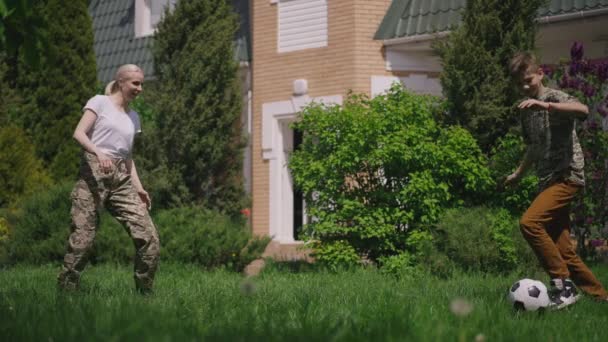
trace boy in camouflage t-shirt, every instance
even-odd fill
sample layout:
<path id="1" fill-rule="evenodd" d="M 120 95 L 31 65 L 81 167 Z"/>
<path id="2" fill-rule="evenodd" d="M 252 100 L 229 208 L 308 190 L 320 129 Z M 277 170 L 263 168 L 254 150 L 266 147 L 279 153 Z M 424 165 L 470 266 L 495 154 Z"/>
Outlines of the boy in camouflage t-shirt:
<path id="1" fill-rule="evenodd" d="M 550 295 L 553 307 L 559 309 L 575 303 L 578 297 L 574 283 L 582 290 L 599 300 L 608 301 L 608 294 L 601 284 L 576 253 L 570 237 L 570 204 L 576 194 L 584 185 L 584 159 L 575 128 L 577 119 L 585 119 L 588 113 L 588 107 L 566 93 L 543 86 L 542 81 L 544 74 L 534 56 L 529 53 L 519 53 L 511 60 L 510 70 L 518 85 L 527 98 L 519 104 L 523 136 L 527 148 L 523 161 L 514 173 L 508 176 L 505 181 L 506 186 L 515 184 L 532 164 L 536 164 L 536 169 L 539 180 L 539 193 L 521 219 L 520 224 L 521 231 L 551 278 L 551 286 Z"/>

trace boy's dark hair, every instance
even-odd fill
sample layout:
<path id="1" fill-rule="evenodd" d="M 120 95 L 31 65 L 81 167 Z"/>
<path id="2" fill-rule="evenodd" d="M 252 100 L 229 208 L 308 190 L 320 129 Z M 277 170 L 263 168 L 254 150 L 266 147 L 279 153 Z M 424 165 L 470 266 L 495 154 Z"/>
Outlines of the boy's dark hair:
<path id="1" fill-rule="evenodd" d="M 516 77 L 520 76 L 530 69 L 535 69 L 539 67 L 539 64 L 535 55 L 529 52 L 519 52 L 514 55 L 511 59 L 509 65 L 509 69 L 511 76 Z"/>

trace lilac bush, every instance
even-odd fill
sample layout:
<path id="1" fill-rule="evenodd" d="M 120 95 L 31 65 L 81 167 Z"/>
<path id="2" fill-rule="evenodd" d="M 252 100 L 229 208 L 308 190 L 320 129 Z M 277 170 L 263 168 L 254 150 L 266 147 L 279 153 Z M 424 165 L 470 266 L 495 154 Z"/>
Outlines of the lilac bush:
<path id="1" fill-rule="evenodd" d="M 574 42 L 571 48 L 569 60 L 564 60 L 555 66 L 545 65 L 543 68 L 550 81 L 554 82 L 560 89 L 575 96 L 589 107 L 590 113 L 588 117 L 578 128 L 578 134 L 585 156 L 585 163 L 586 185 L 584 191 L 573 204 L 574 225 L 580 247 L 585 254 L 586 239 L 599 235 L 604 228 L 608 219 L 608 110 L 608 60 L 591 61 L 584 57 L 584 45 L 579 42 Z"/>

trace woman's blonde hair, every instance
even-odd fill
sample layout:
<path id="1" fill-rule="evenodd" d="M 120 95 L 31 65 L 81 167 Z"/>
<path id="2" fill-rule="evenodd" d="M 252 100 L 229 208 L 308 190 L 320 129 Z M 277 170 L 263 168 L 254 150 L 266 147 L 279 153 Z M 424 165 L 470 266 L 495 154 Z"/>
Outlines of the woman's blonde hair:
<path id="1" fill-rule="evenodd" d="M 144 74 L 141 68 L 134 64 L 124 64 L 118 68 L 116 72 L 113 80 L 107 84 L 104 91 L 105 95 L 111 95 L 119 90 L 119 82 L 127 78 L 127 74 L 133 72 L 138 72 Z"/>

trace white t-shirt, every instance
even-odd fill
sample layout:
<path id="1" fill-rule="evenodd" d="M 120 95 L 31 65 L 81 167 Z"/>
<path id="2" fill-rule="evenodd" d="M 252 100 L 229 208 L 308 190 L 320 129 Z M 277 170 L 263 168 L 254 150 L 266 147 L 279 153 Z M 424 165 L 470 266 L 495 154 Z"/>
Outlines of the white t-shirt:
<path id="1" fill-rule="evenodd" d="M 132 110 L 128 114 L 121 110 L 112 102 L 108 96 L 100 95 L 96 95 L 88 101 L 83 110 L 83 112 L 88 109 L 94 112 L 97 116 L 95 123 L 88 134 L 93 144 L 100 150 L 111 158 L 130 159 L 131 157 L 132 147 L 135 134 L 141 132 L 141 127 L 138 113 Z"/>

